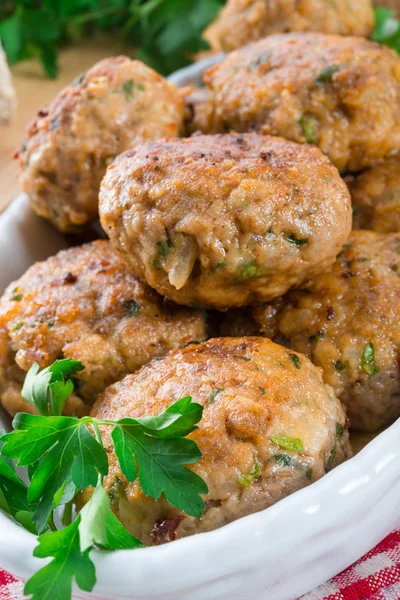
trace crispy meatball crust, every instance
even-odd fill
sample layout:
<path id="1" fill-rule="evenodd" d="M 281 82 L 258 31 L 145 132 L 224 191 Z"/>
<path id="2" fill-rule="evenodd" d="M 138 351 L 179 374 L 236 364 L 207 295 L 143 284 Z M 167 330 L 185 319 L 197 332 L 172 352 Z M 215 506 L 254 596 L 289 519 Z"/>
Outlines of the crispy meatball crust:
<path id="1" fill-rule="evenodd" d="M 307 355 L 313 363 L 323 368 L 325 382 L 332 386 L 336 394 L 346 406 L 351 427 L 365 431 L 374 431 L 400 416 L 400 373 L 399 369 L 400 349 L 400 235 L 384 234 L 367 231 L 354 231 L 332 268 L 316 277 L 308 289 L 291 292 L 273 303 L 253 312 L 265 335 Z"/>
<path id="2" fill-rule="evenodd" d="M 347 181 L 352 199 L 353 209 L 353 229 L 369 229 L 383 233 L 400 232 L 400 154 L 369 169 L 354 177 L 349 177 Z"/>
<path id="3" fill-rule="evenodd" d="M 165 301 L 150 288 L 138 280 L 119 252 L 107 241 L 98 241 L 93 243 L 63 251 L 51 258 L 30 268 L 23 277 L 9 286 L 0 302 L 0 401 L 11 415 L 21 410 L 29 411 L 32 407 L 22 400 L 20 393 L 25 373 L 35 361 L 43 368 L 57 359 L 70 357 L 81 361 L 86 369 L 77 375 L 77 392 L 67 401 L 66 414 L 87 415 L 94 399 L 106 386 L 140 367 L 155 357 L 163 355 L 169 350 L 196 340 L 205 340 L 205 320 L 202 312 L 177 306 Z"/>
<path id="4" fill-rule="evenodd" d="M 146 543 L 158 543 L 217 528 L 238 518 L 263 509 L 323 476 L 325 472 L 351 455 L 343 410 L 330 387 L 323 384 L 320 370 L 312 365 L 306 357 L 292 353 L 281 346 L 259 337 L 213 339 L 200 345 L 192 345 L 180 351 L 172 351 L 164 359 L 149 364 L 137 373 L 108 388 L 95 404 L 92 414 L 101 419 L 116 419 L 159 414 L 175 401 L 188 395 L 205 407 L 198 429 L 189 436 L 197 442 L 203 455 L 201 461 L 190 468 L 206 481 L 210 492 L 204 497 L 206 509 L 201 520 L 190 517 L 167 505 L 164 499 L 156 502 L 142 493 L 138 482 L 128 483 L 122 475 L 110 442 L 109 432 L 102 431 L 111 466 L 105 484 L 112 501 L 112 508 L 125 526 Z M 285 450 L 278 442 L 282 435 L 298 439 L 304 448 L 298 452 Z"/>
<path id="5" fill-rule="evenodd" d="M 400 58 L 393 50 L 361 38 L 310 33 L 276 35 L 268 37 L 229 54 L 222 63 L 206 71 L 204 79 L 210 93 L 205 100 L 213 105 L 207 109 L 198 104 L 192 128 L 197 128 L 207 133 L 220 132 L 231 129 L 241 132 L 250 130 L 276 135 L 299 142 L 316 143 L 339 169 L 353 172 L 372 165 L 400 148 Z"/>
<path id="6" fill-rule="evenodd" d="M 298 284 L 332 263 L 349 233 L 351 225 L 351 210 L 347 188 L 331 163 L 316 147 L 295 144 L 278 138 L 248 134 L 237 135 L 195 136 L 189 139 L 160 140 L 121 155 L 108 169 L 101 186 L 100 199 L 101 222 L 110 239 L 124 251 L 141 277 L 159 292 L 178 303 L 224 309 L 274 298 L 292 286 Z"/>
<path id="7" fill-rule="evenodd" d="M 139 61 L 132 61 L 125 56 L 103 59 L 59 94 L 46 110 L 41 110 L 26 132 L 26 138 L 17 156 L 20 164 L 22 189 L 28 194 L 33 209 L 40 215 L 47 218 L 58 228 L 63 231 L 73 230 L 96 218 L 98 214 L 98 193 L 101 180 L 107 167 L 118 154 L 143 142 L 160 137 L 177 135 L 182 122 L 184 108 L 182 98 L 177 89 L 154 71 Z"/>
<path id="8" fill-rule="evenodd" d="M 369 37 L 374 23 L 374 16 L 370 0 L 352 0 L 350 9 L 348 0 L 336 0 L 332 2 L 320 0 L 228 0 L 215 21 L 206 30 L 202 36 L 210 43 L 212 49 L 219 51 L 231 51 L 253 41 L 258 40 L 272 34 L 291 32 L 318 32 Z"/>

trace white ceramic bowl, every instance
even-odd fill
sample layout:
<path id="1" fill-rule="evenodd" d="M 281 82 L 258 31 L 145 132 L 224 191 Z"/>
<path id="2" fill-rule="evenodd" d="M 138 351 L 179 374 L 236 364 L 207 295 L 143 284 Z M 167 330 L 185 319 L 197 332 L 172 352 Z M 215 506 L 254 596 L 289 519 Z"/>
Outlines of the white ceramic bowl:
<path id="1" fill-rule="evenodd" d="M 164 546 L 110 553 L 93 553 L 97 572 L 97 585 L 92 596 L 75 590 L 75 598 L 156 600 L 294 600 L 341 571 L 370 549 L 394 528 L 400 525 L 398 501 L 400 494 L 400 419 L 372 441 L 352 459 L 338 467 L 314 484 L 290 496 L 264 511 L 248 516 L 217 530 L 183 539 Z M 35 216 L 30 209 L 24 196 L 19 196 L 0 218 L 0 294 L 10 281 L 20 276 L 33 261 L 46 258 L 66 245 L 66 240 L 47 223 Z M 32 552 L 36 542 L 35 537 L 0 513 L 0 567 L 25 580 L 46 562 L 32 557 Z M 174 75 L 176 83 L 185 84 L 197 78 L 203 65 Z M 0 426 L 9 427 L 9 420 L 0 413 Z"/>

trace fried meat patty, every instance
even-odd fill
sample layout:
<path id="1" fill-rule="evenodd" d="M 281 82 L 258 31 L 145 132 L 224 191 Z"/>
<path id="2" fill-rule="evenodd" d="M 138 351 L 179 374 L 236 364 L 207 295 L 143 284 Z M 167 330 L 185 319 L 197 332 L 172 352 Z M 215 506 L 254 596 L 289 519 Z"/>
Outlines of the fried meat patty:
<path id="1" fill-rule="evenodd" d="M 9 286 L 0 301 L 0 400 L 7 411 L 13 415 L 20 410 L 29 411 L 33 408 L 21 398 L 21 386 L 27 370 L 36 362 L 43 368 L 51 364 L 54 360 L 69 357 L 82 362 L 86 369 L 77 374 L 77 389 L 67 402 L 66 413 L 81 416 L 88 413 L 95 398 L 108 385 L 137 369 L 155 357 L 163 355 L 169 350 L 196 340 L 205 340 L 205 317 L 201 311 L 179 307 L 167 302 L 146 285 L 139 281 L 118 250 L 114 249 L 108 241 L 99 241 L 64 251 L 43 262 L 35 264 L 20 279 Z"/>
<path id="2" fill-rule="evenodd" d="M 98 214 L 98 193 L 101 180 L 108 166 L 118 154 L 143 142 L 160 137 L 177 135 L 182 122 L 183 112 L 183 101 L 177 89 L 154 71 L 139 61 L 131 61 L 128 57 L 120 56 L 101 61 L 59 93 L 47 109 L 40 111 L 27 130 L 25 140 L 17 154 L 21 170 L 21 187 L 28 194 L 33 209 L 40 215 L 48 219 L 63 232 L 73 230 L 95 219 Z"/>
<path id="3" fill-rule="evenodd" d="M 312 33 L 296 34 L 274 35 L 248 45 L 228 55 L 222 63 L 206 71 L 204 79 L 209 93 L 204 96 L 205 107 L 200 101 L 192 103 L 194 115 L 189 129 L 212 133 L 233 130 L 239 132 L 254 130 L 264 134 L 278 135 L 297 142 L 316 144 L 341 171 L 356 171 L 375 164 L 400 148 L 400 57 L 393 50 L 362 38 Z"/>
<path id="4" fill-rule="evenodd" d="M 215 21 L 204 32 L 203 37 L 209 42 L 212 49 L 218 51 L 231 51 L 246 44 L 276 33 L 297 32 L 319 32 L 335 34 L 369 37 L 374 24 L 374 17 L 371 0 L 352 0 L 350 4 L 347 0 L 337 0 L 330 2 L 323 0 L 228 0 Z"/>
<path id="5" fill-rule="evenodd" d="M 351 210 L 348 191 L 336 169 L 316 147 L 295 144 L 282 139 L 255 134 L 227 135 L 195 136 L 188 139 L 168 139 L 147 144 L 119 156 L 108 169 L 101 186 L 100 199 L 101 222 L 110 239 L 123 251 L 141 277 L 160 293 L 180 304 L 221 309 L 246 305 L 274 298 L 294 285 L 298 285 L 332 263 L 349 233 L 351 226 Z"/>
<path id="6" fill-rule="evenodd" d="M 400 232 L 400 154 L 384 161 L 376 166 L 366 170 L 355 176 L 348 179 L 348 184 L 352 200 L 353 210 L 353 228 L 358 229 L 370 229 L 375 231 L 387 233 L 394 232 Z"/>
<path id="7" fill-rule="evenodd" d="M 253 315 L 259 324 L 264 335 L 308 356 L 314 364 L 322 367 L 325 382 L 332 386 L 337 396 L 346 405 L 351 427 L 365 431 L 375 431 L 400 415 L 400 236 L 395 234 L 384 234 L 361 230 L 354 231 L 331 269 L 318 275 L 307 289 L 294 291 L 266 306 L 253 311 Z"/>
<path id="8" fill-rule="evenodd" d="M 244 338 L 220 338 L 172 352 L 159 361 L 153 362 L 108 388 L 95 404 L 92 414 L 97 418 L 117 420 L 124 417 L 138 417 L 158 414 L 182 397 L 191 396 L 194 401 L 205 406 L 198 430 L 188 436 L 196 441 L 203 455 L 200 462 L 189 467 L 206 481 L 210 492 L 204 498 L 206 508 L 201 520 L 186 515 L 166 503 L 164 498 L 156 501 L 144 495 L 138 482 L 128 483 L 119 469 L 108 431 L 101 431 L 110 462 L 110 471 L 104 482 L 110 496 L 113 510 L 125 526 L 145 543 L 161 543 L 219 527 L 245 515 L 264 509 L 293 492 L 310 484 L 351 455 L 344 411 L 330 387 L 323 384 L 321 373 L 307 358 L 260 337 Z M 91 494 L 88 490 L 84 495 L 86 500 Z"/>

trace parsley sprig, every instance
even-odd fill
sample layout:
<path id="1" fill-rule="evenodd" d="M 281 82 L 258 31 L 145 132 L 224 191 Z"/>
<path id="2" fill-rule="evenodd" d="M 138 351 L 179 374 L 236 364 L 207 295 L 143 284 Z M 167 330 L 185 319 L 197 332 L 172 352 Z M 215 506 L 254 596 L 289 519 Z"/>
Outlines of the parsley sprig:
<path id="1" fill-rule="evenodd" d="M 380 7 L 375 9 L 375 26 L 372 34 L 371 39 L 375 41 L 383 44 L 395 50 L 400 54 L 400 22 L 396 17 L 395 11 Z"/>
<path id="2" fill-rule="evenodd" d="M 81 419 L 61 416 L 64 404 L 74 388 L 70 377 L 85 367 L 80 363 L 66 358 L 41 371 L 36 364 L 28 372 L 23 389 L 23 397 L 40 413 L 36 415 L 24 413 L 17 414 L 13 422 L 14 431 L 0 436 L 0 508 L 29 530 L 40 535 L 33 555 L 42 558 L 52 557 L 52 561 L 30 578 L 25 587 L 25 593 L 32 595 L 32 600 L 70 600 L 73 581 L 84 591 L 91 591 L 96 583 L 95 567 L 91 557 L 91 552 L 142 547 L 141 542 L 129 533 L 111 511 L 109 498 L 103 486 L 103 480 L 108 472 L 108 458 L 102 442 L 101 430 L 109 429 L 117 458 L 122 472 L 130 483 L 138 479 L 144 493 L 156 500 L 163 494 L 169 503 L 189 515 L 200 518 L 205 506 L 200 495 L 208 492 L 207 486 L 203 480 L 185 466 L 199 462 L 202 454 L 195 442 L 185 437 L 195 430 L 202 416 L 203 407 L 186 397 L 176 402 L 159 415 L 139 418 L 125 418 L 118 421 L 99 419 L 88 416 Z M 78 490 L 84 490 L 90 486 L 94 488 L 91 498 L 71 523 L 72 503 Z M 27 467 L 29 485 L 25 484 L 15 471 L 14 458 L 18 467 Z M 63 530 L 56 527 L 55 510 L 64 505 Z"/>

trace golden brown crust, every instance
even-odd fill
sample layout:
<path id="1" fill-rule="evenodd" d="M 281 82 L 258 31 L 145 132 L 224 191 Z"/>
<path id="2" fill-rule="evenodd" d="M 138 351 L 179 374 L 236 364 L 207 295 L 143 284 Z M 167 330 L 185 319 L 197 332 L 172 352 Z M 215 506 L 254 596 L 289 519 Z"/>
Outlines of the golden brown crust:
<path id="1" fill-rule="evenodd" d="M 154 142 L 119 156 L 108 169 L 100 191 L 100 209 L 102 225 L 112 241 L 122 249 L 141 277 L 160 293 L 181 304 L 223 309 L 255 303 L 278 296 L 292 286 L 299 284 L 333 262 L 351 228 L 351 210 L 347 188 L 330 161 L 316 148 L 304 145 L 297 145 L 282 139 L 254 134 L 233 135 L 195 136 L 189 139 L 170 139 Z"/>
<path id="2" fill-rule="evenodd" d="M 375 431 L 400 415 L 400 374 L 399 370 L 400 350 L 400 236 L 393 234 L 381 234 L 369 231 L 354 231 L 332 268 L 317 276 L 307 289 L 291 292 L 275 302 L 252 312 L 265 335 L 307 355 L 314 363 L 323 368 L 325 381 L 332 386 L 336 394 L 346 406 L 352 427 L 366 431 Z M 371 343 L 375 356 L 371 363 L 365 362 L 372 353 L 367 349 Z"/>
<path id="3" fill-rule="evenodd" d="M 350 7 L 347 0 L 337 0 L 330 2 L 323 0 L 228 0 L 217 18 L 204 32 L 204 37 L 215 51 L 230 51 L 240 47 L 250 42 L 258 40 L 272 34 L 291 32 L 317 32 L 346 35 L 369 37 L 374 25 L 374 16 L 370 0 L 352 0 Z"/>
<path id="4" fill-rule="evenodd" d="M 155 540 L 160 524 L 173 519 L 175 524 L 174 537 L 180 537 L 215 528 L 247 514 L 260 510 L 321 477 L 327 468 L 334 447 L 336 454 L 332 464 L 338 464 L 351 454 L 345 423 L 345 414 L 330 388 L 323 384 L 320 371 L 305 358 L 260 337 L 243 338 L 220 338 L 169 353 L 164 359 L 149 364 L 137 373 L 108 388 L 97 402 L 91 413 L 99 419 L 114 419 L 159 414 L 175 401 L 188 395 L 205 407 L 199 429 L 189 436 L 198 443 L 203 456 L 199 463 L 190 468 L 204 478 L 210 490 L 204 498 L 207 508 L 201 521 L 180 513 L 162 500 L 155 502 L 142 493 L 137 482 L 129 485 L 121 474 L 110 444 L 109 432 L 102 431 L 112 467 L 106 481 L 106 487 L 113 497 L 113 509 L 127 527 L 148 544 L 153 530 L 153 541 L 167 541 L 170 537 Z M 301 440 L 303 449 L 296 452 L 284 450 L 270 438 L 284 435 Z M 241 479 L 251 472 L 255 464 L 259 473 L 244 486 Z M 116 485 L 118 489 L 117 498 L 113 493 Z"/>
<path id="5" fill-rule="evenodd" d="M 183 101 L 176 88 L 151 69 L 139 61 L 131 61 L 128 57 L 121 56 L 102 60 L 61 92 L 45 110 L 40 110 L 37 117 L 28 127 L 25 140 L 16 156 L 21 168 L 21 186 L 29 196 L 34 210 L 51 221 L 62 231 L 73 230 L 96 218 L 98 213 L 98 190 L 107 166 L 119 153 L 147 140 L 169 135 L 177 135 L 183 119 Z"/>
<path id="6" fill-rule="evenodd" d="M 209 91 L 208 102 L 212 102 L 212 119 L 209 110 L 201 108 L 199 117 L 194 116 L 194 125 L 209 133 L 233 130 L 241 132 L 251 130 L 266 134 L 278 135 L 294 141 L 316 143 L 340 170 L 356 171 L 374 164 L 400 148 L 400 58 L 393 50 L 361 38 L 309 33 L 270 36 L 229 54 L 224 61 L 206 72 L 204 78 Z"/>
<path id="7" fill-rule="evenodd" d="M 206 339 L 204 315 L 199 311 L 182 308 L 167 302 L 146 285 L 138 280 L 119 252 L 107 241 L 98 241 L 93 243 L 63 251 L 44 262 L 35 264 L 23 277 L 9 286 L 0 302 L 0 391 L 2 404 L 12 414 L 29 406 L 21 400 L 20 391 L 25 373 L 35 361 L 43 368 L 57 359 L 68 357 L 81 361 L 86 369 L 77 375 L 79 385 L 67 408 L 68 413 L 87 414 L 91 403 L 106 386 L 138 368 L 155 357 L 164 355 L 167 351 L 193 341 Z"/>
<path id="8" fill-rule="evenodd" d="M 352 198 L 353 210 L 353 229 L 369 229 L 383 233 L 400 232 L 400 154 L 384 161 L 380 164 L 367 170 L 356 176 L 347 178 L 348 187 Z"/>

